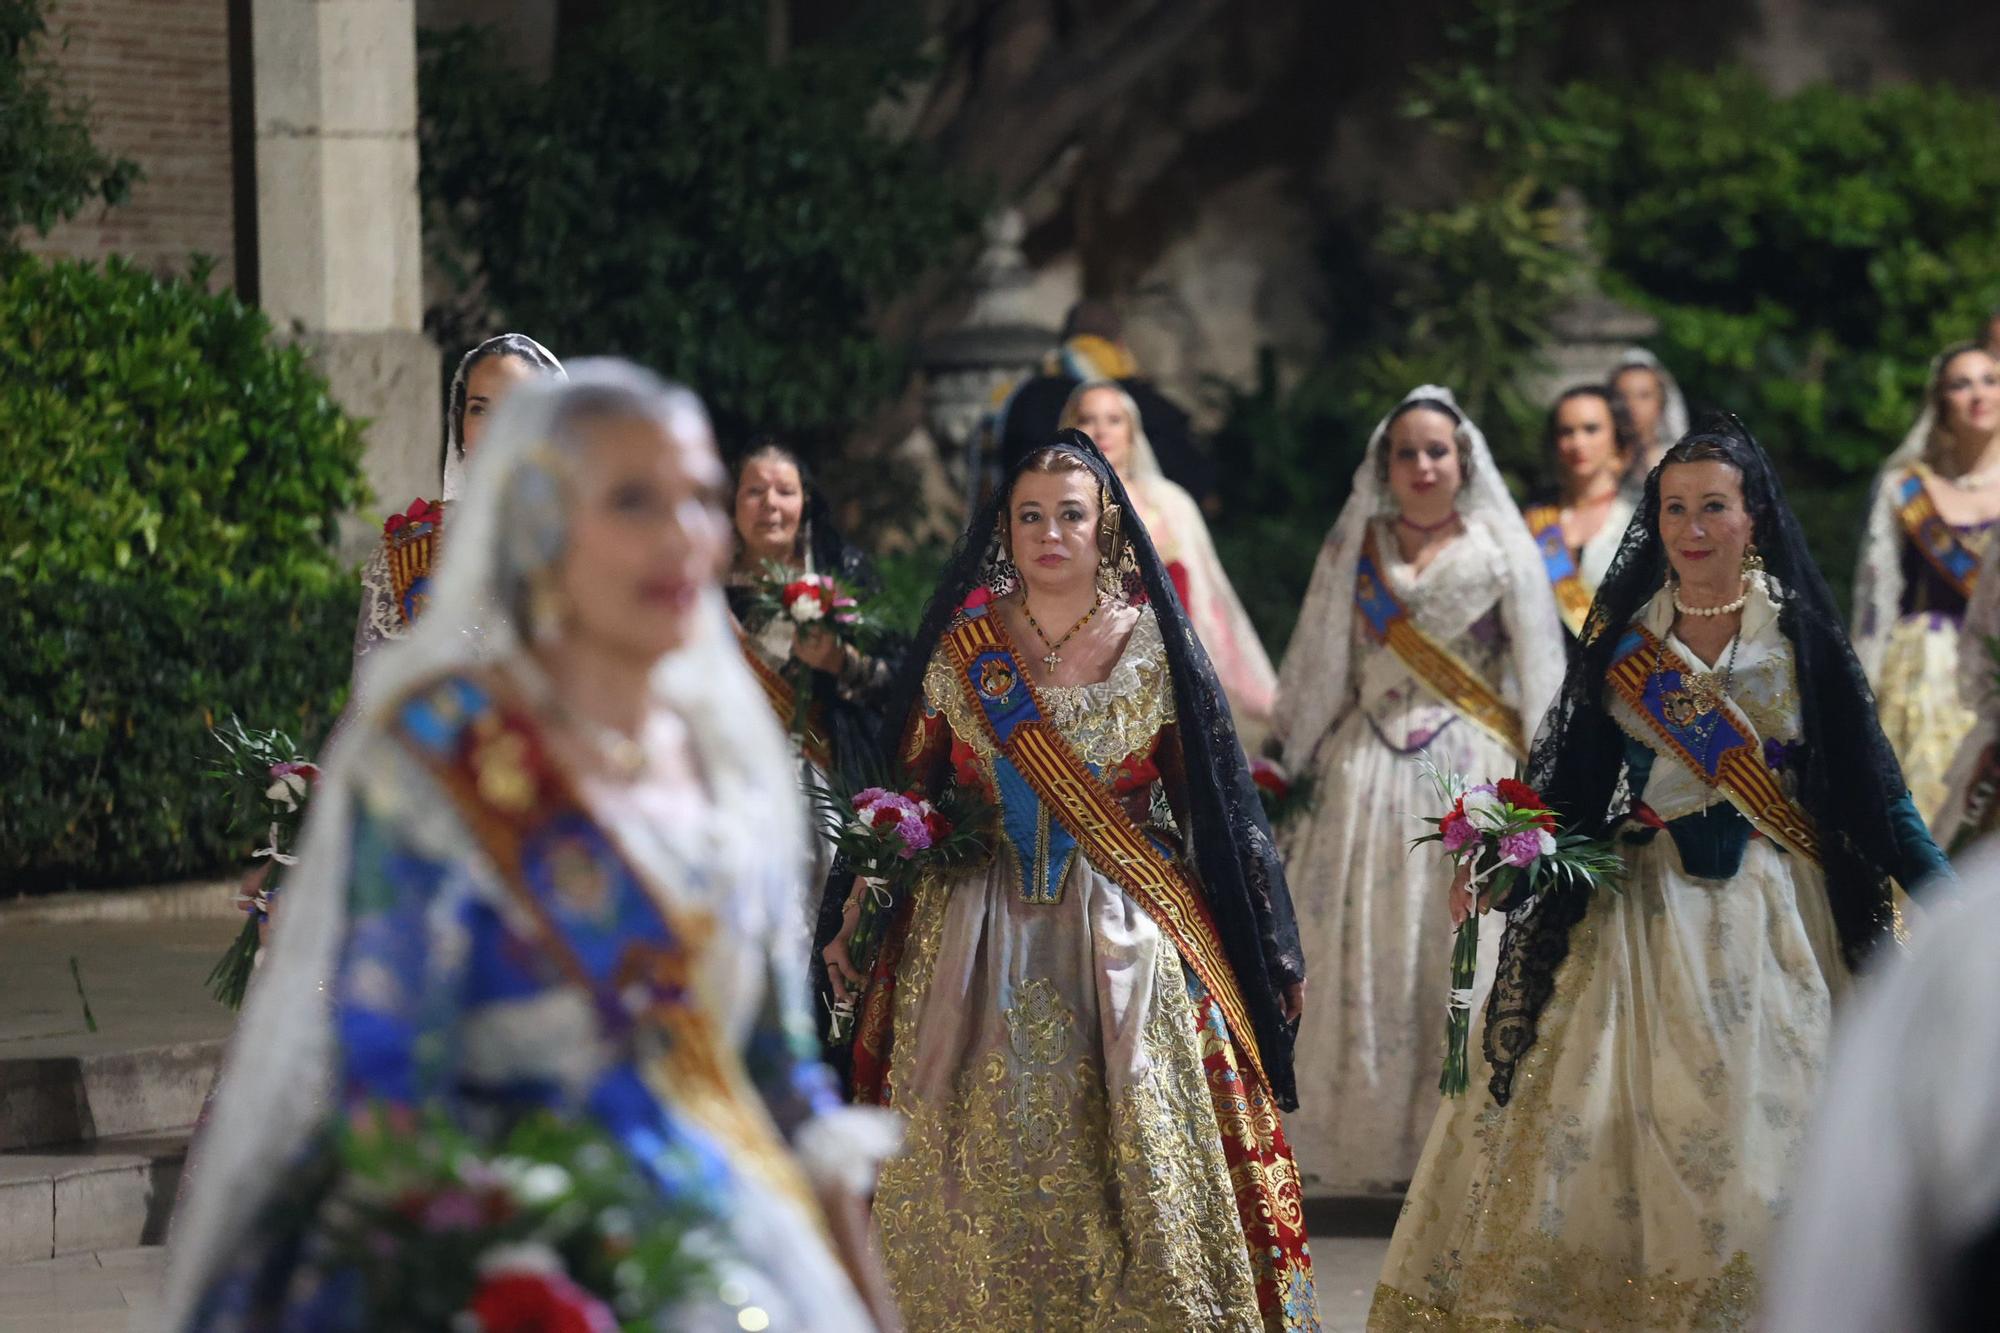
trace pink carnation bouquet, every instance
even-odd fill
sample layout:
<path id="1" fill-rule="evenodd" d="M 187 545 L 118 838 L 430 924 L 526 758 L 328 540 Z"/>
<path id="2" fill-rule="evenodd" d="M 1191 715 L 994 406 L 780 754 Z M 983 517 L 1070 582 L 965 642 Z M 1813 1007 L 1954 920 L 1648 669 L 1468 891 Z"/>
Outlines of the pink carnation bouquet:
<path id="1" fill-rule="evenodd" d="M 1473 785 L 1460 775 L 1441 771 L 1426 753 L 1417 757 L 1447 808 L 1441 815 L 1426 820 L 1435 830 L 1412 840 L 1411 847 L 1436 842 L 1453 865 L 1469 870 L 1467 889 L 1485 907 L 1512 908 L 1555 888 L 1614 888 L 1624 869 L 1623 859 L 1609 841 L 1561 831 L 1545 799 L 1528 784 L 1509 778 Z M 1469 1082 L 1468 1043 L 1477 960 L 1478 912 L 1474 911 L 1456 929 L 1447 1006 L 1446 1054 L 1439 1088 L 1446 1096 L 1461 1096 Z"/>
<path id="2" fill-rule="evenodd" d="M 845 795 L 826 785 L 808 788 L 814 803 L 838 829 L 835 841 L 842 860 L 855 871 L 861 886 L 858 920 L 848 942 L 849 958 L 864 977 L 872 972 L 884 937 L 897 909 L 920 878 L 935 869 L 973 863 L 991 856 L 992 809 L 975 792 L 949 783 L 935 802 L 914 790 L 900 791 L 874 784 Z M 836 1043 L 850 1039 L 860 994 L 852 990 L 845 999 L 831 1002 L 830 1040 Z"/>
<path id="3" fill-rule="evenodd" d="M 321 772 L 299 754 L 293 740 L 283 730 L 252 731 L 233 716 L 229 727 L 211 731 L 224 753 L 209 775 L 233 785 L 245 842 L 262 841 L 250 855 L 265 868 L 248 882 L 256 887 L 239 894 L 236 905 L 248 916 L 244 926 L 210 974 L 207 984 L 217 999 L 235 1009 L 240 1006 L 257 959 L 263 927 L 287 870 L 298 862 L 290 849 L 296 845 L 310 793 Z"/>

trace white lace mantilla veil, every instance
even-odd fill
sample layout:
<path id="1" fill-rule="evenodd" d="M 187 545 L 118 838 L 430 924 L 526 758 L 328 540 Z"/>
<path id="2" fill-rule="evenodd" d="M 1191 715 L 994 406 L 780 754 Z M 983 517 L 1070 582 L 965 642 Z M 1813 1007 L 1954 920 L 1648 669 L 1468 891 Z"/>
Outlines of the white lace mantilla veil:
<path id="1" fill-rule="evenodd" d="M 347 876 L 355 759 L 381 731 L 387 713 L 409 690 L 443 673 L 519 658 L 525 649 L 519 594 L 530 574 L 552 562 L 563 545 L 562 482 L 554 467 L 564 446 L 550 431 L 564 400 L 582 390 L 630 391 L 659 420 L 710 432 L 705 411 L 694 394 L 627 363 L 597 359 L 574 364 L 567 383 L 545 380 L 520 385 L 496 416 L 441 553 L 436 594 L 409 635 L 369 656 L 366 702 L 334 745 L 311 803 L 297 865 L 287 880 L 270 947 L 232 1038 L 226 1083 L 203 1134 L 200 1168 L 174 1219 L 162 1327 L 180 1329 L 251 1223 L 270 1183 L 295 1159 L 330 1107 L 333 1033 L 327 997 L 347 929 Z M 717 588 L 707 594 L 694 641 L 662 661 L 653 682 L 659 700 L 685 723 L 717 807 L 758 814 L 735 822 L 721 848 L 725 883 L 785 885 L 800 893 L 796 874 L 751 873 L 753 867 L 802 864 L 803 826 L 791 761 L 770 709 L 744 665 Z M 764 904 L 770 929 L 797 929 L 803 910 L 790 901 Z"/>
<path id="2" fill-rule="evenodd" d="M 1690 418 L 1684 395 L 1674 376 L 1656 355 L 1644 348 L 1634 346 L 1622 353 L 1607 377 L 1607 386 L 1614 384 L 1618 374 L 1627 369 L 1636 367 L 1648 369 L 1656 375 L 1662 388 L 1662 410 L 1656 437 L 1662 449 L 1670 447 L 1686 435 L 1690 426 Z"/>
<path id="3" fill-rule="evenodd" d="M 1395 511 L 1378 463 L 1393 411 L 1375 426 L 1348 498 L 1319 553 L 1312 579 L 1281 668 L 1272 732 L 1282 744 L 1284 763 L 1296 775 L 1309 771 L 1312 751 L 1346 710 L 1354 684 L 1351 655 L 1356 573 L 1369 521 Z M 1560 688 L 1565 670 L 1564 633 L 1541 554 L 1502 478 L 1479 428 L 1460 410 L 1450 389 L 1426 384 L 1411 390 L 1397 406 L 1427 399 L 1446 404 L 1459 422 L 1467 475 L 1456 498 L 1456 508 L 1469 527 L 1477 525 L 1498 545 L 1504 557 L 1506 594 L 1502 602 L 1519 696 L 1510 701 L 1519 709 L 1525 735 L 1530 738 Z"/>
<path id="4" fill-rule="evenodd" d="M 1889 633 L 1898 620 L 1904 588 L 1901 553 L 1902 529 L 1888 481 L 1901 470 L 1932 458 L 1937 421 L 1935 405 L 1937 385 L 1948 361 L 1966 348 L 1957 344 L 1934 357 L 1925 382 L 1924 405 L 1912 426 L 1878 471 L 1871 493 L 1853 592 L 1852 643 L 1872 687 L 1877 684 Z"/>
<path id="5" fill-rule="evenodd" d="M 463 405 L 470 369 L 489 345 L 503 341 L 530 349 L 545 360 L 549 376 L 559 382 L 567 377 L 560 361 L 543 346 L 525 334 L 505 333 L 483 341 L 466 352 L 455 370 L 447 400 L 446 427 L 447 436 L 442 481 L 442 501 L 455 501 L 465 488 L 468 463 L 463 454 Z"/>

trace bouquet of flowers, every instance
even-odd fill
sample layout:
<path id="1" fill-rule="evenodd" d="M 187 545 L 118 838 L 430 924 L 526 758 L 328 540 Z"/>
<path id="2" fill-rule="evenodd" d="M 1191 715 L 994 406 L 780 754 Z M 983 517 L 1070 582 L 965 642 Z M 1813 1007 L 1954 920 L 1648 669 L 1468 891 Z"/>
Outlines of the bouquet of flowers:
<path id="1" fill-rule="evenodd" d="M 767 561 L 751 595 L 751 616 L 759 626 L 779 619 L 790 624 L 796 632 L 815 629 L 832 634 L 841 645 L 859 648 L 874 636 L 874 621 L 850 590 L 828 574 L 799 574 L 774 561 Z M 795 703 L 790 729 L 794 736 L 804 735 L 812 702 L 812 671 L 795 657 L 786 664 L 785 675 L 793 690 Z"/>
<path id="2" fill-rule="evenodd" d="M 809 789 L 814 803 L 839 830 L 835 840 L 841 858 L 856 870 L 863 889 L 857 923 L 847 943 L 851 962 L 865 976 L 872 971 L 885 933 L 900 903 L 922 875 L 934 869 L 978 863 L 991 855 L 992 808 L 969 789 L 950 783 L 935 803 L 912 791 L 895 791 L 875 784 L 848 794 L 824 785 Z M 850 1038 L 859 994 L 851 991 L 845 1000 L 831 1001 L 830 1041 L 839 1042 Z"/>
<path id="3" fill-rule="evenodd" d="M 251 731 L 233 716 L 228 729 L 211 729 L 224 755 L 210 770 L 210 775 L 237 787 L 239 808 L 253 809 L 265 844 L 252 855 L 266 864 L 254 890 L 238 896 L 237 905 L 249 918 L 206 981 L 216 998 L 232 1008 L 240 1007 L 257 957 L 263 927 L 285 871 L 298 859 L 286 849 L 295 844 L 310 791 L 321 771 L 299 755 L 292 740 L 283 730 Z"/>
<path id="4" fill-rule="evenodd" d="M 598 1127 L 538 1112 L 517 1123 L 495 1150 L 441 1115 L 374 1105 L 335 1130 L 320 1191 L 307 1192 L 316 1241 L 329 1268 L 351 1275 L 367 1328 L 382 1330 L 457 1330 L 461 1333 L 513 1333 L 527 1329 L 566 1333 L 609 1333 L 656 1328 L 658 1317 L 712 1278 L 707 1264 L 687 1242 L 701 1218 L 697 1200 L 669 1203 L 633 1167 L 626 1153 Z"/>
<path id="5" fill-rule="evenodd" d="M 1530 785 L 1511 779 L 1471 785 L 1460 775 L 1443 773 L 1426 753 L 1418 758 L 1448 809 L 1433 821 L 1437 831 L 1412 839 L 1411 847 L 1437 841 L 1453 864 L 1471 870 L 1468 886 L 1476 906 L 1482 897 L 1490 907 L 1508 908 L 1554 888 L 1615 888 L 1625 863 L 1611 842 L 1575 833 L 1561 833 L 1545 800 Z M 1475 910 L 1456 928 L 1447 1011 L 1446 1055 L 1439 1088 L 1446 1096 L 1461 1096 L 1468 1084 L 1468 1040 L 1477 954 L 1479 912 Z"/>
<path id="6" fill-rule="evenodd" d="M 1315 786 L 1314 779 L 1309 775 L 1294 778 L 1274 759 L 1258 757 L 1250 761 L 1250 774 L 1272 830 L 1277 831 L 1311 808 Z"/>

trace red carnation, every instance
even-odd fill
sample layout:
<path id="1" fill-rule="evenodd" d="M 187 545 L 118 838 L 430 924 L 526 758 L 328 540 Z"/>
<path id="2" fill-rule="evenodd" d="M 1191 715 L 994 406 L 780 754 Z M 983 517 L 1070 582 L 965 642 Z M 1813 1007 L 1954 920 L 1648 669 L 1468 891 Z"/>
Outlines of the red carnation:
<path id="1" fill-rule="evenodd" d="M 893 828 L 901 822 L 902 812 L 892 805 L 885 802 L 867 811 L 864 817 L 872 829 Z"/>
<path id="2" fill-rule="evenodd" d="M 592 1295 L 561 1274 L 511 1271 L 494 1274 L 482 1280 L 467 1310 L 483 1333 L 616 1333 L 617 1323 L 611 1311 Z"/>
<path id="3" fill-rule="evenodd" d="M 1543 797 L 1529 785 L 1516 780 L 1502 778 L 1496 785 L 1496 793 L 1503 802 L 1520 810 L 1541 812 L 1535 823 L 1544 830 L 1554 834 L 1557 824 L 1552 813 L 1548 811 Z"/>
<path id="4" fill-rule="evenodd" d="M 1290 784 L 1281 768 L 1270 760 L 1261 758 L 1251 761 L 1250 776 L 1257 787 L 1281 800 L 1289 794 Z"/>
<path id="5" fill-rule="evenodd" d="M 949 836 L 953 830 L 952 824 L 938 810 L 933 809 L 925 814 L 924 821 L 933 844 Z"/>

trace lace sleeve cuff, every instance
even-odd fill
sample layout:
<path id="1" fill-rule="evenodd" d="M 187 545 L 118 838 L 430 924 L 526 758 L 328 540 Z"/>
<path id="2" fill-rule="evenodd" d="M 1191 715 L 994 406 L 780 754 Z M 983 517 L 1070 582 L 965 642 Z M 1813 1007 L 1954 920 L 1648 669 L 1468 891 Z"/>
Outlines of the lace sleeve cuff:
<path id="1" fill-rule="evenodd" d="M 818 1190 L 865 1198 L 873 1193 L 880 1164 L 899 1149 L 903 1135 L 903 1118 L 895 1112 L 872 1107 L 844 1106 L 819 1114 L 801 1126 L 793 1140 L 793 1148 L 809 1180 Z"/>

